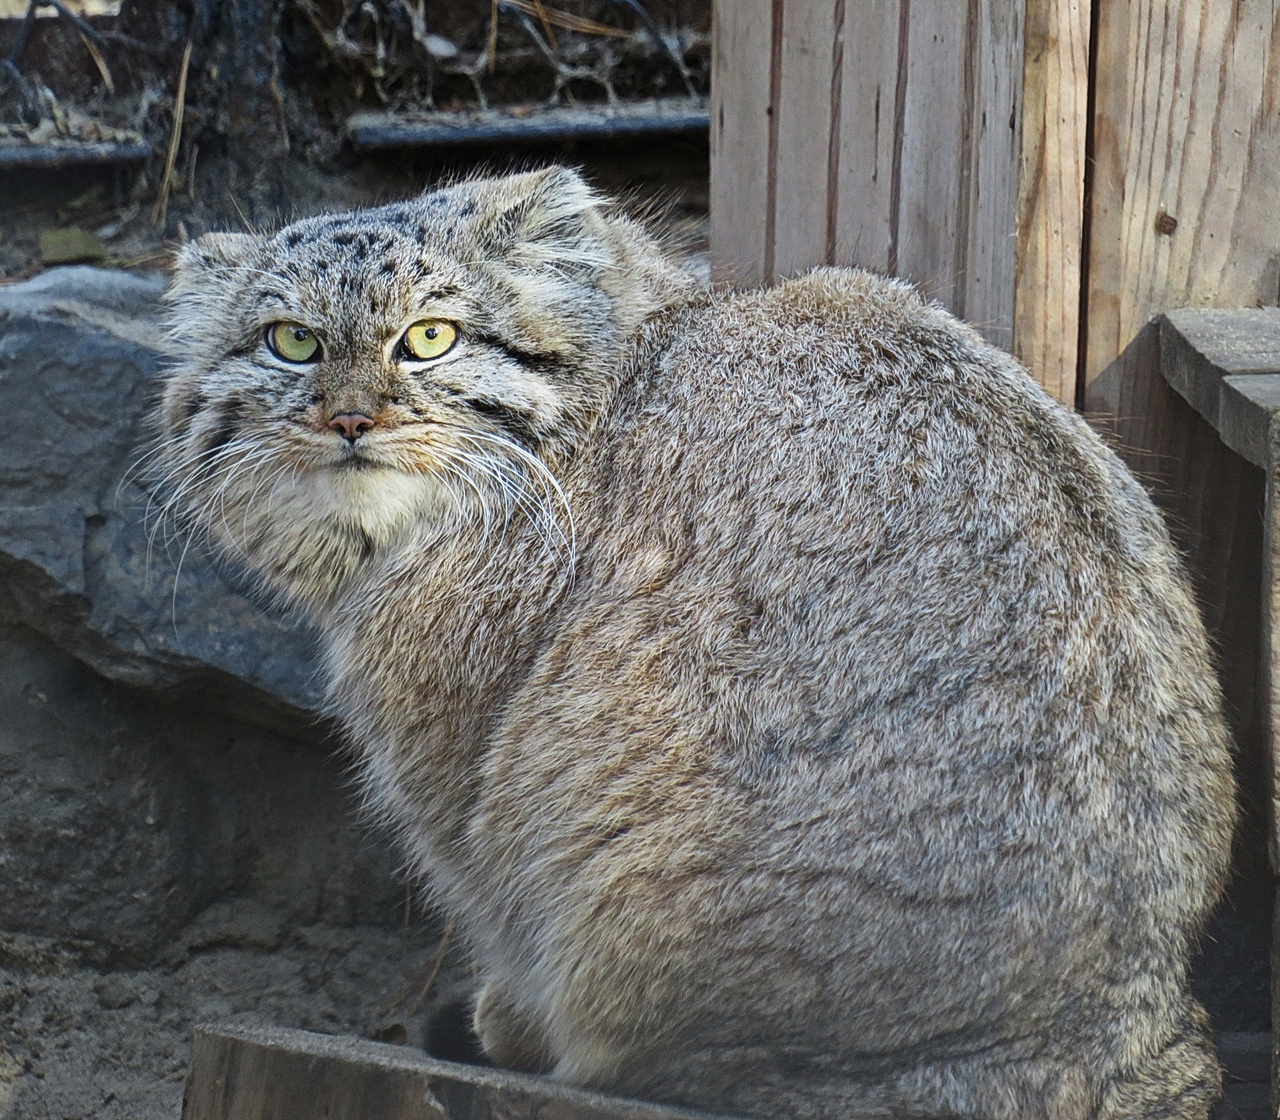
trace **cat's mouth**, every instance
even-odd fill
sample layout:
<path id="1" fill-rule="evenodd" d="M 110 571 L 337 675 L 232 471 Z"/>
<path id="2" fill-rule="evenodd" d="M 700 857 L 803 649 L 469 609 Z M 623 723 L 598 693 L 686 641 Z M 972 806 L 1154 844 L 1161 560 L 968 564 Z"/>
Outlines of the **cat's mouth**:
<path id="1" fill-rule="evenodd" d="M 364 441 L 360 444 L 342 447 L 337 454 L 323 463 L 327 469 L 343 472 L 355 472 L 392 469 L 391 464 L 387 462 L 370 447 L 361 445 Z"/>

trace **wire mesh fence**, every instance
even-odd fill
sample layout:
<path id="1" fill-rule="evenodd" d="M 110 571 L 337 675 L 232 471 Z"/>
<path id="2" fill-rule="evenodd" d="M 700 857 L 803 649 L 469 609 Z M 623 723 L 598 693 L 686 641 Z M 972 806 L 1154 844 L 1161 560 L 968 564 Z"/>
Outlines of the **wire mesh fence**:
<path id="1" fill-rule="evenodd" d="M 342 0 L 341 6 L 321 0 L 292 0 L 290 15 L 303 21 L 331 62 L 359 76 L 375 99 L 385 105 L 437 110 L 484 109 L 513 104 L 558 105 L 706 94 L 709 77 L 709 2 L 647 5 L 635 0 L 562 0 L 557 6 L 537 0 L 475 0 L 429 5 L 422 0 Z"/>

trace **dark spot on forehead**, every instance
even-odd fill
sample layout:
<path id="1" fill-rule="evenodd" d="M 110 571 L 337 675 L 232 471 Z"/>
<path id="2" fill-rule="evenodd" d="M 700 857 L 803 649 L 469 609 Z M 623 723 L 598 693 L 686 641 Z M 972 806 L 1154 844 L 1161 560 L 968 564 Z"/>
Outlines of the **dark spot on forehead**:
<path id="1" fill-rule="evenodd" d="M 464 218 L 472 216 L 476 210 L 476 204 L 474 200 L 468 199 L 462 206 L 459 211 L 459 215 Z"/>
<path id="2" fill-rule="evenodd" d="M 381 267 L 381 272 L 390 277 L 394 277 L 397 273 L 397 269 L 393 260 L 389 257 L 383 260 Z"/>
<path id="3" fill-rule="evenodd" d="M 304 234 L 299 230 L 294 229 L 286 234 L 284 241 L 286 247 L 292 249 L 296 248 L 304 239 Z"/>

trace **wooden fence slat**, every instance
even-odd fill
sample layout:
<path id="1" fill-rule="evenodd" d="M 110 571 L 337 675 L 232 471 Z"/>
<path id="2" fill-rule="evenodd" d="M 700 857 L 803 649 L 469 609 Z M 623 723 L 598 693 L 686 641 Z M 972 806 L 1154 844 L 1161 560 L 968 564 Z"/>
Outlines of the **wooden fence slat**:
<path id="1" fill-rule="evenodd" d="M 901 122 L 900 196 L 894 222 L 896 255 L 891 248 L 890 271 L 915 281 L 928 294 L 952 305 L 956 278 L 956 257 L 961 238 L 961 170 L 970 160 L 965 81 L 966 18 L 958 18 L 958 4 L 916 3 L 910 8 L 905 49 L 905 107 Z"/>
<path id="2" fill-rule="evenodd" d="M 844 43 L 836 41 L 836 13 L 844 14 L 843 0 L 828 0 L 822 3 L 788 3 L 783 8 L 778 80 L 777 133 L 772 254 L 766 248 L 766 279 L 798 274 L 827 260 L 828 172 L 833 122 L 833 91 L 842 90 L 840 83 L 833 84 L 833 57 Z"/>
<path id="3" fill-rule="evenodd" d="M 833 263 L 855 265 L 886 273 L 889 263 L 897 122 L 894 115 L 898 92 L 898 45 L 904 11 L 910 12 L 908 0 L 852 0 L 845 5 L 839 131 L 835 173 Z"/>
<path id="4" fill-rule="evenodd" d="M 1089 77 L 1090 7 L 1088 0 L 1026 0 L 1021 135 L 1018 187 L 1012 350 L 1054 397 L 1070 405 L 1075 401 L 1077 380 L 1087 118 Z"/>
<path id="5" fill-rule="evenodd" d="M 968 206 L 968 236 L 963 258 L 957 261 L 960 292 L 955 302 L 958 312 L 975 324 L 989 340 L 1007 349 L 1012 345 L 1017 240 L 1015 236 L 1021 162 L 1024 67 L 1024 32 L 1022 12 L 1005 0 L 980 0 L 969 37 L 972 47 L 965 64 L 975 71 L 967 84 L 974 90 L 969 129 L 971 159 L 960 204 Z"/>
<path id="6" fill-rule="evenodd" d="M 710 234 L 713 279 L 745 288 L 763 282 L 768 207 L 770 96 L 773 7 L 783 0 L 734 0 L 717 4 L 713 26 L 713 63 L 711 105 L 711 131 Z"/>
<path id="7" fill-rule="evenodd" d="M 1095 139 L 1088 283 L 1086 375 L 1090 386 L 1089 407 L 1106 410 L 1111 402 L 1094 390 L 1097 378 L 1156 314 L 1175 306 L 1248 306 L 1275 303 L 1280 285 L 1280 77 L 1280 7 L 1272 0 L 1134 0 L 1129 4 L 1098 4 Z"/>

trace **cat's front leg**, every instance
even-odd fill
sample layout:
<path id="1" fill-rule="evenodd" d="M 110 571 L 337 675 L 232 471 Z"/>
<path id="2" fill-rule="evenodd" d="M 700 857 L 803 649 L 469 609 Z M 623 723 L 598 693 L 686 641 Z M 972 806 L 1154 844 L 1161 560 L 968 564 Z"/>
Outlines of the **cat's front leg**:
<path id="1" fill-rule="evenodd" d="M 548 1071 L 552 1063 L 544 1030 L 518 1008 L 501 982 L 490 977 L 483 985 L 477 997 L 473 1020 L 474 1028 L 487 1057 L 499 1067 L 527 1072 L 540 1073 Z"/>

